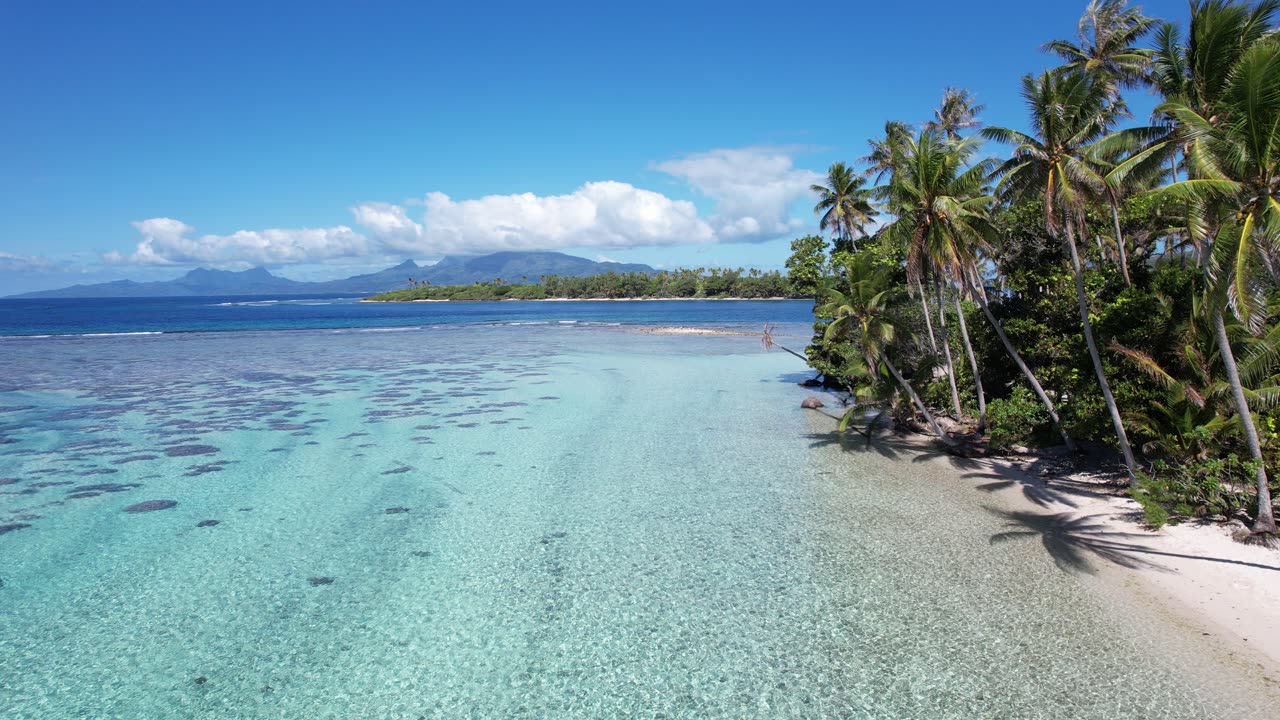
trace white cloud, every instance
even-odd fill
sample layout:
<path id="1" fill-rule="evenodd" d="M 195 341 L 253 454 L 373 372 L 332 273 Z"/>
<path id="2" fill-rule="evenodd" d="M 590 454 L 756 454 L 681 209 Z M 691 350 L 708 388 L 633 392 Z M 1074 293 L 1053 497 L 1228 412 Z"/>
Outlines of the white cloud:
<path id="1" fill-rule="evenodd" d="M 808 194 L 811 185 L 822 180 L 820 173 L 794 167 L 790 152 L 785 148 L 749 147 L 737 149 L 719 149 L 657 164 L 656 169 L 684 180 L 716 203 L 716 214 L 710 219 L 720 240 L 746 242 L 770 240 L 792 231 L 804 222 L 789 217 L 788 208 L 792 203 Z"/>
<path id="2" fill-rule="evenodd" d="M 419 245 L 423 237 L 423 227 L 409 218 L 404 207 L 384 202 L 366 202 L 351 208 L 356 223 L 371 230 L 373 234 L 391 248 L 406 249 Z"/>
<path id="3" fill-rule="evenodd" d="M 49 258 L 38 256 L 13 254 L 0 250 L 0 272 L 50 272 L 62 268 L 62 264 Z"/>
<path id="4" fill-rule="evenodd" d="M 691 202 L 676 200 L 619 181 L 588 182 L 573 192 L 565 195 L 539 196 L 531 193 L 486 196 L 477 199 L 455 200 L 442 192 L 427 193 L 422 203 L 425 208 L 422 224 L 412 221 L 403 207 L 386 203 L 363 203 L 352 209 L 358 223 L 370 229 L 374 238 L 389 248 L 428 255 L 481 253 L 505 250 L 549 250 L 570 247 L 629 247 L 711 242 L 717 238 Z"/>
<path id="5" fill-rule="evenodd" d="M 607 263 L 619 263 L 619 261 L 615 259 L 602 254 L 597 254 L 595 258 L 596 262 Z"/>
<path id="6" fill-rule="evenodd" d="M 132 223 L 143 237 L 133 252 L 127 255 L 116 251 L 105 253 L 104 261 L 114 264 L 159 265 L 197 264 L 233 268 L 254 265 L 276 265 L 309 262 L 320 262 L 337 258 L 362 256 L 373 252 L 374 246 L 367 237 L 346 226 L 323 228 L 243 230 L 227 235 L 208 234 L 193 238 L 195 228 L 172 218 L 153 218 Z"/>
<path id="7" fill-rule="evenodd" d="M 622 248 L 768 240 L 790 233 L 806 222 L 790 218 L 788 208 L 822 177 L 816 172 L 795 168 L 788 149 L 752 147 L 699 153 L 655 165 L 655 169 L 674 176 L 714 202 L 714 215 L 702 217 L 694 203 L 617 181 L 587 182 L 572 192 L 560 195 L 510 194 L 456 200 L 441 192 L 428 192 L 421 201 L 405 204 L 422 206 L 416 219 L 405 206 L 384 202 L 362 202 L 350 208 L 355 224 L 367 231 L 367 235 L 344 225 L 322 228 L 243 230 L 228 235 L 198 234 L 192 226 L 173 218 L 153 218 L 132 223 L 142 237 L 132 252 L 111 251 L 102 257 L 107 263 L 142 265 L 208 265 L 227 268 L 267 265 L 332 263 L 387 255 L 431 257 L 454 254 L 477 254 L 505 250 L 552 250 L 568 248 Z"/>

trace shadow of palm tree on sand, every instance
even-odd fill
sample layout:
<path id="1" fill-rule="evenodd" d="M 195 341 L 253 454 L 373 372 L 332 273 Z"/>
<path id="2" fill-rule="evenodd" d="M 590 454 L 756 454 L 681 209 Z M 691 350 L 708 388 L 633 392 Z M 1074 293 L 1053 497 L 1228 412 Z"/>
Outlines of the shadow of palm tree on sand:
<path id="1" fill-rule="evenodd" d="M 1091 558 L 1133 569 L 1152 568 L 1166 571 L 1170 570 L 1151 559 L 1161 557 L 1179 558 L 1244 566 L 1280 572 L 1280 566 L 1207 556 L 1176 553 L 1158 550 L 1133 541 L 1145 537 L 1144 534 L 1114 530 L 1099 520 L 1086 516 L 1075 517 L 1069 512 L 1051 514 L 1002 510 L 985 506 L 986 510 L 1006 520 L 1005 530 L 991 536 L 990 545 L 1038 539 L 1060 569 L 1069 573 L 1095 573 L 1097 568 L 1090 562 Z"/>

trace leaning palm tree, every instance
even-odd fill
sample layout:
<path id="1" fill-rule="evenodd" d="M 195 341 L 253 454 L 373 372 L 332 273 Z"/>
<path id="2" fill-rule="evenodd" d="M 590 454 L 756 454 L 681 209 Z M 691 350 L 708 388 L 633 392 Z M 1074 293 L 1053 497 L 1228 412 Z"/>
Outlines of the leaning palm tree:
<path id="1" fill-rule="evenodd" d="M 1086 199 L 1104 189 L 1106 181 L 1084 160 L 1089 146 L 1106 135 L 1124 109 L 1112 100 L 1108 85 L 1082 72 L 1045 73 L 1039 77 L 1027 76 L 1023 78 L 1022 94 L 1030 109 L 1034 135 L 1005 128 L 985 128 L 983 137 L 1015 147 L 1012 158 L 998 168 L 995 175 L 1000 178 L 999 192 L 1008 199 L 1038 198 L 1043 201 L 1045 227 L 1049 233 L 1062 242 L 1072 267 L 1083 333 L 1099 384 L 1131 482 L 1137 481 L 1135 461 L 1120 412 L 1106 376 L 1092 327 L 1084 281 L 1084 272 L 1077 245 L 1077 232 L 1086 232 L 1085 217 Z"/>
<path id="2" fill-rule="evenodd" d="M 870 190 L 864 187 L 865 179 L 855 173 L 849 166 L 842 162 L 835 162 L 830 166 L 825 184 L 813 184 L 810 189 L 820 197 L 813 210 L 820 218 L 820 230 L 831 232 L 835 240 L 835 251 L 856 252 L 856 238 L 863 235 L 865 226 L 870 223 L 876 213 L 870 202 Z"/>
<path id="3" fill-rule="evenodd" d="M 1127 8 L 1125 0 L 1093 0 L 1087 7 L 1078 24 L 1077 41 L 1055 40 L 1045 44 L 1042 48 L 1057 55 L 1065 61 L 1063 71 L 1090 74 L 1103 83 L 1112 99 L 1118 98 L 1120 88 L 1137 88 L 1147 81 L 1152 51 L 1137 46 L 1139 42 L 1156 24 L 1156 20 L 1143 15 L 1141 8 Z"/>
<path id="4" fill-rule="evenodd" d="M 1188 141 L 1187 179 L 1164 188 L 1163 193 L 1188 204 L 1193 233 L 1199 231 L 1211 245 L 1207 274 L 1210 287 L 1217 289 L 1218 308 L 1214 315 L 1215 333 L 1249 451 L 1256 466 L 1258 509 L 1254 533 L 1273 533 L 1277 531 L 1260 443 L 1226 329 L 1225 313 L 1232 312 L 1248 330 L 1255 331 L 1262 325 L 1264 296 L 1257 283 L 1258 270 L 1273 262 L 1280 247 L 1280 38 L 1269 34 L 1240 53 L 1229 74 L 1227 86 L 1217 91 L 1212 105 L 1197 107 L 1173 100 L 1160 108 L 1178 120 L 1180 136 Z M 1206 108 L 1212 108 L 1213 115 L 1205 116 Z"/>
<path id="5" fill-rule="evenodd" d="M 862 354 L 867 371 L 872 375 L 878 374 L 881 368 L 885 369 L 910 399 L 935 434 L 946 443 L 952 443 L 911 384 L 892 360 L 893 351 L 904 339 L 895 325 L 892 310 L 895 291 L 890 285 L 884 271 L 876 267 L 873 260 L 865 255 L 848 257 L 840 286 L 827 291 L 827 301 L 819 310 L 820 315 L 832 318 L 824 333 L 826 343 L 851 342 Z"/>
<path id="6" fill-rule="evenodd" d="M 956 384 L 946 321 L 946 309 L 943 297 L 947 284 L 962 284 L 967 268 L 975 264 L 977 251 L 985 245 L 982 235 L 992 197 L 985 192 L 985 182 L 992 170 L 992 162 L 969 163 L 978 143 L 974 140 L 946 141 L 936 130 L 926 129 L 917 138 L 909 139 L 900 150 L 893 179 L 879 193 L 897 219 L 881 230 L 884 237 L 906 248 L 906 267 L 909 287 L 921 288 L 927 278 L 931 280 L 937 293 L 945 364 L 957 419 L 962 415 Z M 985 394 L 957 295 L 954 300 L 961 322 L 961 336 L 975 381 L 979 412 L 979 433 L 985 430 L 986 418 Z M 922 303 L 927 318 L 929 310 L 922 293 Z"/>
<path id="7" fill-rule="evenodd" d="M 927 129 L 935 131 L 950 140 L 957 140 L 963 131 L 981 128 L 982 122 L 977 118 L 986 106 L 977 103 L 974 94 L 967 89 L 951 87 L 946 87 L 940 106 L 934 112 L 934 119 L 925 124 Z"/>

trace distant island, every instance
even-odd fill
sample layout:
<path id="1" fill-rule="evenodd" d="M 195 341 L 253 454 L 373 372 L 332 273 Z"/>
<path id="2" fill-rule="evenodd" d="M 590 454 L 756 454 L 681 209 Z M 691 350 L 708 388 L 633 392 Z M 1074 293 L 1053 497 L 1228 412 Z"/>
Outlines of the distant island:
<path id="1" fill-rule="evenodd" d="M 203 268 L 195 269 L 172 281 L 140 282 L 125 280 L 14 295 L 9 297 L 30 299 L 273 295 L 313 295 L 332 294 L 365 295 L 390 291 L 420 284 L 470 286 L 476 283 L 501 283 L 502 287 L 539 281 L 544 276 L 577 278 L 608 273 L 656 273 L 649 265 L 601 262 L 557 252 L 500 252 L 474 257 L 447 257 L 432 265 L 418 265 L 412 259 L 382 271 L 332 281 L 312 282 L 297 281 L 275 275 L 261 267 L 238 272 Z"/>
<path id="2" fill-rule="evenodd" d="M 628 299 L 786 299 L 812 296 L 793 288 L 787 277 L 775 271 L 712 268 L 666 271 L 610 272 L 574 277 L 544 274 L 538 283 L 511 284 L 499 279 L 467 285 L 440 285 L 418 280 L 413 287 L 378 294 L 365 299 L 372 302 L 462 301 Z"/>

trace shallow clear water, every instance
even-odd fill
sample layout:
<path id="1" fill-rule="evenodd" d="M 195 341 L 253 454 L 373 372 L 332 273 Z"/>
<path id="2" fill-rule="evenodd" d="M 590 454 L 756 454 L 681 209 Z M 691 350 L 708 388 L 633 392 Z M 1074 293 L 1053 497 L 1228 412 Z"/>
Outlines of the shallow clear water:
<path id="1" fill-rule="evenodd" d="M 798 362 L 783 353 L 762 353 L 755 338 L 654 337 L 612 329 L 547 325 L 384 331 L 227 332 L 118 338 L 10 340 L 3 345 L 8 384 L 0 403 L 0 579 L 0 716 L 7 718 L 1194 718 L 1259 716 L 1259 708 L 1220 697 L 1220 679 L 1203 673 L 1190 647 L 1158 639 L 1139 611 L 1116 607 L 1089 576 L 1065 574 L 1037 543 L 990 543 L 1008 521 L 979 505 L 998 502 L 938 463 L 843 450 L 824 441 L 831 422 L 799 409 Z M 153 499 L 177 501 L 171 508 L 129 514 L 125 508 Z"/>

